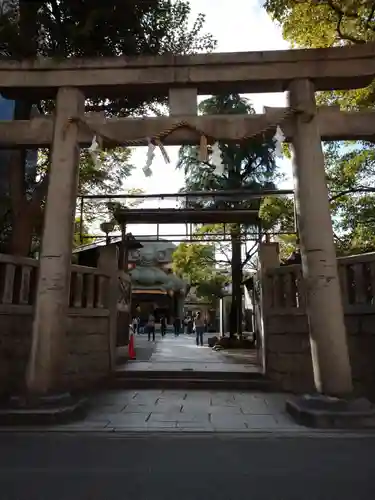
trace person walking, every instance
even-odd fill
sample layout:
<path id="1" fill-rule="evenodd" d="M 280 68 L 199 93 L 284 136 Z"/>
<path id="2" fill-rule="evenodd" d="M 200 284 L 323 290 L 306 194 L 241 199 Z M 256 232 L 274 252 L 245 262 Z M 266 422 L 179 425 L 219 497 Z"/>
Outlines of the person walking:
<path id="1" fill-rule="evenodd" d="M 166 320 L 165 316 L 161 316 L 160 320 L 161 336 L 164 337 L 166 333 Z"/>
<path id="2" fill-rule="evenodd" d="M 196 345 L 199 346 L 203 346 L 204 323 L 204 321 L 199 310 L 196 314 L 194 322 L 196 337 Z"/>
<path id="3" fill-rule="evenodd" d="M 152 334 L 152 339 L 154 343 L 155 341 L 155 318 L 153 314 L 150 314 L 148 320 L 147 326 L 148 336 L 148 341 L 150 341 Z"/>
<path id="4" fill-rule="evenodd" d="M 174 333 L 176 337 L 178 337 L 180 333 L 181 325 L 181 321 L 179 317 L 176 317 L 174 320 L 173 324 L 174 326 Z"/>

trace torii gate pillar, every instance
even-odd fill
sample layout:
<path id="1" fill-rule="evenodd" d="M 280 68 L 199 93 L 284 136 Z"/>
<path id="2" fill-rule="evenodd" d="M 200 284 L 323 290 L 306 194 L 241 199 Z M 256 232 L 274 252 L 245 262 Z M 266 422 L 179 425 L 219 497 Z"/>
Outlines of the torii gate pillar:
<path id="1" fill-rule="evenodd" d="M 307 309 L 315 386 L 320 393 L 330 396 L 346 396 L 352 393 L 352 384 L 351 367 L 349 358 L 344 318 L 333 233 L 320 132 L 318 125 L 314 86 L 311 81 L 303 79 L 293 81 L 289 88 L 290 106 L 297 110 L 293 134 L 294 160 L 293 172 L 296 200 L 297 218 L 301 244 L 302 268 L 306 289 Z"/>
<path id="2" fill-rule="evenodd" d="M 77 140 L 78 136 L 78 124 L 68 122 L 71 117 L 83 116 L 85 99 L 83 94 L 75 88 L 60 88 L 57 95 L 50 176 L 44 222 L 44 227 L 39 265 L 37 292 L 32 335 L 32 344 L 26 380 L 28 391 L 33 394 L 47 394 L 57 389 L 65 357 L 65 343 L 69 297 L 71 265 L 76 197 L 77 196 L 79 151 Z"/>

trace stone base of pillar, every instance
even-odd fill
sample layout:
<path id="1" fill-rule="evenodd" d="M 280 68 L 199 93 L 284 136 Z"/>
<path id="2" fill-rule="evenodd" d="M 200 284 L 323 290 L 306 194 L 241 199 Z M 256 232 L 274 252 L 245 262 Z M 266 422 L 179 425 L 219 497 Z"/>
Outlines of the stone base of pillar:
<path id="1" fill-rule="evenodd" d="M 29 398 L 18 396 L 12 397 L 5 402 L 0 406 L 0 426 L 41 426 L 62 424 L 69 423 L 85 418 L 88 408 L 88 399 L 80 396 L 74 396 L 69 393 L 61 393 Z"/>
<path id="2" fill-rule="evenodd" d="M 375 405 L 365 398 L 355 399 L 343 399 L 330 397 L 322 395 L 305 395 L 292 398 L 286 402 L 286 410 L 298 424 L 313 428 L 332 429 L 364 429 L 375 428 Z"/>

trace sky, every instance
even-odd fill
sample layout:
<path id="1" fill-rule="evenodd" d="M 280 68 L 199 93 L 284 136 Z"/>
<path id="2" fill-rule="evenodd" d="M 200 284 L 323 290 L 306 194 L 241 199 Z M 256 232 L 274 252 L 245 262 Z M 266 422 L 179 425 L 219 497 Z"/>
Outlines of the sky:
<path id="1" fill-rule="evenodd" d="M 215 52 L 230 52 L 276 50 L 288 49 L 288 44 L 283 40 L 280 28 L 272 21 L 261 6 L 262 0 L 231 0 L 229 11 L 227 0 L 190 0 L 192 11 L 191 16 L 193 21 L 200 12 L 206 15 L 205 31 L 211 33 L 218 42 Z M 132 161 L 136 168 L 131 177 L 124 181 L 124 191 L 133 188 L 142 188 L 148 193 L 177 193 L 184 183 L 183 173 L 175 168 L 179 147 L 168 147 L 167 151 L 171 160 L 171 164 L 166 164 L 158 150 L 152 165 L 153 176 L 146 178 L 142 170 L 146 160 L 146 148 L 140 147 L 134 150 Z M 286 94 L 264 94 L 248 95 L 257 113 L 263 113 L 263 106 L 274 106 L 278 107 L 286 105 Z M 132 226 L 127 229 L 136 235 L 156 234 L 156 226 L 148 225 Z M 186 227 L 179 225 L 162 225 L 159 234 L 174 234 L 184 232 Z M 287 177 L 286 183 L 282 187 L 288 188 L 292 185 L 290 179 L 291 169 L 290 161 L 282 160 L 281 166 Z M 167 202 L 157 205 L 153 201 L 141 206 L 158 207 L 175 206 Z M 233 13 L 232 17 L 229 13 Z"/>

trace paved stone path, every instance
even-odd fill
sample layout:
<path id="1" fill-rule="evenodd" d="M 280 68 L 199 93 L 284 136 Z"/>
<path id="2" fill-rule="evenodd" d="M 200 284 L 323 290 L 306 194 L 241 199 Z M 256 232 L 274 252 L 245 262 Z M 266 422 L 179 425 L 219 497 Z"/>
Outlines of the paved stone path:
<path id="1" fill-rule="evenodd" d="M 297 431 L 305 429 L 294 423 L 284 410 L 286 394 L 247 393 L 237 392 L 205 391 L 142 390 L 138 391 L 120 390 L 102 393 L 92 398 L 90 414 L 84 421 L 77 423 L 52 427 L 51 430 L 72 430 L 113 432 L 162 431 L 180 432 L 185 431 L 206 432 L 287 431 Z"/>
<path id="2" fill-rule="evenodd" d="M 56 430 L 72 430 L 112 432 L 161 431 L 181 432 L 185 431 L 206 432 L 228 431 L 233 432 L 286 430 L 291 431 L 301 430 L 284 411 L 286 394 L 273 394 L 188 390 L 118 390 L 99 394 L 92 399 L 90 413 L 83 422 L 52 428 Z M 241 357 L 237 359 L 207 347 L 207 337 L 213 334 L 205 334 L 206 347 L 196 346 L 194 335 L 181 335 L 177 338 L 170 334 L 163 338 L 158 334 L 155 344 L 149 342 L 144 334 L 135 337 L 136 349 L 144 350 L 151 345 L 155 345 L 149 361 L 140 360 L 130 361 L 119 369 L 126 371 L 180 371 L 184 370 L 220 372 L 257 372 L 260 368 L 254 364 L 254 357 L 249 362 Z"/>
<path id="3" fill-rule="evenodd" d="M 256 358 L 255 351 L 245 352 L 225 353 L 218 351 L 214 351 L 207 346 L 207 338 L 214 334 L 205 334 L 205 345 L 202 347 L 196 346 L 195 335 L 181 335 L 177 337 L 170 334 L 163 338 L 158 334 L 156 340 L 156 345 L 151 342 L 155 347 L 148 361 L 145 361 L 143 356 L 134 361 L 129 361 L 119 369 L 129 371 L 157 371 L 161 370 L 177 371 L 188 370 L 224 372 L 228 371 L 233 372 L 245 372 L 250 373 L 259 371 L 260 367 L 255 364 Z M 147 341 L 147 336 L 143 334 L 135 336 L 135 345 L 142 353 L 150 343 Z"/>

